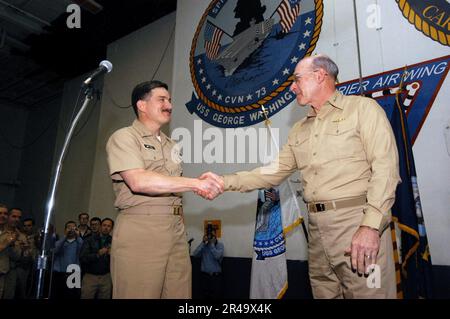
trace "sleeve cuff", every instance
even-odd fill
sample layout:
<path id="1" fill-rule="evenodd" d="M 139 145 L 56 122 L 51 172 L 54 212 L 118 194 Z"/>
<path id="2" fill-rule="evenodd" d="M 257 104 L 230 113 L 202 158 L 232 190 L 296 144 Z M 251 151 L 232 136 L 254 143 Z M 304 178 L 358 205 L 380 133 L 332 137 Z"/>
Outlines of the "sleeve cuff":
<path id="1" fill-rule="evenodd" d="M 388 218 L 381 213 L 370 207 L 366 207 L 364 210 L 365 214 L 361 224 L 361 226 L 367 226 L 373 228 L 377 230 L 381 233 L 383 232 L 387 225 Z"/>
<path id="2" fill-rule="evenodd" d="M 224 191 L 232 191 L 236 189 L 237 187 L 237 185 L 238 179 L 236 175 L 225 175 L 223 176 L 224 182 Z"/>

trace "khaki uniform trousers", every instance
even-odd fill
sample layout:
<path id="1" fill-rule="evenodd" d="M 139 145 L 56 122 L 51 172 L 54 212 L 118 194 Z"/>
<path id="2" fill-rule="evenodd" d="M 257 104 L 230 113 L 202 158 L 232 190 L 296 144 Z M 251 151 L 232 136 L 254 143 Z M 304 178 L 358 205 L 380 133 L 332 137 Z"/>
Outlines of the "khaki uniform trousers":
<path id="1" fill-rule="evenodd" d="M 191 264 L 182 215 L 164 214 L 130 214 L 122 211 L 117 219 L 113 235 L 111 251 L 111 273 L 113 285 L 113 299 L 190 299 L 192 283 L 191 274 Z"/>
<path id="2" fill-rule="evenodd" d="M 97 294 L 97 299 L 111 299 L 112 287 L 111 274 L 109 273 L 102 275 L 98 275 L 87 273 L 85 273 L 83 277 L 81 288 L 81 299 L 95 299 Z"/>
<path id="3" fill-rule="evenodd" d="M 360 226 L 364 215 L 362 206 L 352 207 L 309 213 L 309 245 L 308 249 L 309 259 L 309 274 L 314 298 L 338 299 L 345 298 L 355 298 L 359 299 L 368 298 L 372 299 L 379 298 L 396 299 L 395 267 L 391 235 L 389 228 L 383 232 L 376 263 L 380 268 L 380 288 L 368 288 L 374 286 L 375 281 L 369 279 L 372 284 L 368 284 L 368 277 L 357 273 L 352 270 L 350 256 L 344 256 L 344 250 L 351 246 L 352 237 Z"/>

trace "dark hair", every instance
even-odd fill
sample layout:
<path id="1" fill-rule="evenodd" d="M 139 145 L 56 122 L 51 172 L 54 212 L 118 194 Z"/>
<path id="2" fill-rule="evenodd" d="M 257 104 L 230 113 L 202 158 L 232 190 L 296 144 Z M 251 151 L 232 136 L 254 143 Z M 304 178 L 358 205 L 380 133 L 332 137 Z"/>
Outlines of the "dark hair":
<path id="1" fill-rule="evenodd" d="M 78 221 L 82 215 L 87 215 L 89 220 L 89 214 L 84 212 L 82 214 L 81 212 L 78 216 Z"/>
<path id="2" fill-rule="evenodd" d="M 132 106 L 134 111 L 136 115 L 137 118 L 138 116 L 137 102 L 146 98 L 147 96 L 153 89 L 158 88 L 163 88 L 167 90 L 168 90 L 168 86 L 166 83 L 156 80 L 151 80 L 153 81 L 148 81 L 140 83 L 141 84 L 136 85 L 132 92 L 131 99 Z"/>
<path id="3" fill-rule="evenodd" d="M 28 221 L 31 221 L 33 226 L 35 225 L 35 222 L 33 218 L 26 218 L 22 220 L 22 224 L 23 224 Z"/>
<path id="4" fill-rule="evenodd" d="M 106 217 L 108 218 L 104 218 L 101 222 L 102 225 L 104 221 L 108 221 L 108 220 L 112 222 L 112 227 L 114 227 L 114 221 L 110 218 Z"/>
<path id="5" fill-rule="evenodd" d="M 23 212 L 24 211 L 20 208 L 18 207 L 14 207 L 9 209 L 9 212 L 10 214 L 12 210 L 17 210 L 21 212 L 22 214 Z"/>
<path id="6" fill-rule="evenodd" d="M 103 221 L 98 217 L 94 217 L 90 219 L 90 222 L 95 221 L 97 221 L 101 223 Z"/>
<path id="7" fill-rule="evenodd" d="M 67 228 L 68 224 L 74 223 L 73 224 L 77 225 L 78 224 L 74 221 L 70 220 L 66 222 L 64 228 L 65 230 Z"/>

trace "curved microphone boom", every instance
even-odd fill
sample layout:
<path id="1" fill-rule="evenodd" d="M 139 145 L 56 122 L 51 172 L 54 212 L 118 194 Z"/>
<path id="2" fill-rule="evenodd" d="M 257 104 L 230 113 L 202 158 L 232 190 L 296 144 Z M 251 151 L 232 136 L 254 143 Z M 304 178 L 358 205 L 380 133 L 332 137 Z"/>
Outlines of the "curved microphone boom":
<path id="1" fill-rule="evenodd" d="M 84 90 L 85 97 L 84 101 L 70 125 L 69 129 L 65 137 L 64 142 L 59 154 L 58 161 L 52 176 L 47 202 L 45 214 L 44 232 L 39 254 L 36 258 L 37 263 L 36 270 L 36 299 L 43 299 L 45 277 L 46 271 L 52 271 L 52 265 L 49 264 L 50 240 L 51 235 L 50 232 L 50 222 L 55 201 L 57 187 L 62 169 L 62 165 L 77 124 L 89 103 L 93 98 L 93 87 L 90 85 L 93 80 L 102 74 L 111 72 L 112 68 L 112 63 L 106 60 L 100 62 L 99 66 L 83 83 L 81 90 Z"/>
<path id="2" fill-rule="evenodd" d="M 107 60 L 104 60 L 100 62 L 99 66 L 83 83 L 84 86 L 88 85 L 96 78 L 101 75 L 105 73 L 108 73 L 112 71 L 113 66 L 111 62 Z"/>

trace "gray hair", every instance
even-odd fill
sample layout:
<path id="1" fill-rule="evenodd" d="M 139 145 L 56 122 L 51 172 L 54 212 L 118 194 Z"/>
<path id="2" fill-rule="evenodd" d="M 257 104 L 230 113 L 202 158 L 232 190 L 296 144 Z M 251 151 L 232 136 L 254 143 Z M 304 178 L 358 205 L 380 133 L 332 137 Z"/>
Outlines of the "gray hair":
<path id="1" fill-rule="evenodd" d="M 322 68 L 323 69 L 331 76 L 336 80 L 338 75 L 339 71 L 338 67 L 334 61 L 326 55 L 322 54 L 317 54 L 319 55 L 312 56 L 312 60 L 311 64 L 314 69 Z"/>

